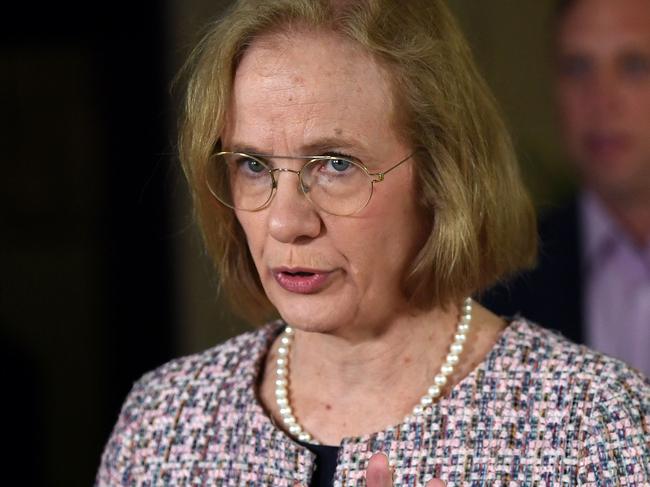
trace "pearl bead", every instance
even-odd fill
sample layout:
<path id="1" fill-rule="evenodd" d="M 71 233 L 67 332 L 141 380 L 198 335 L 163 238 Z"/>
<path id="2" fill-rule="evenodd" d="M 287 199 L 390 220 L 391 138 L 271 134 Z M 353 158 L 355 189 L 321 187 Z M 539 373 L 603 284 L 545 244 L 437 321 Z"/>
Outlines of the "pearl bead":
<path id="1" fill-rule="evenodd" d="M 286 397 L 282 398 L 276 398 L 276 402 L 278 406 L 282 408 L 283 407 L 288 406 L 288 398 Z"/>
<path id="2" fill-rule="evenodd" d="M 275 392 L 276 398 L 282 398 L 287 397 L 288 393 L 286 389 L 284 388 L 277 388 Z"/>
<path id="3" fill-rule="evenodd" d="M 291 339 L 287 336 L 283 336 L 280 341 L 282 345 L 288 346 L 291 342 Z"/>
<path id="4" fill-rule="evenodd" d="M 288 381 L 286 379 L 282 378 L 275 380 L 276 387 L 285 387 L 288 385 Z"/>
<path id="5" fill-rule="evenodd" d="M 463 349 L 463 345 L 460 343 L 456 343 L 456 342 L 452 344 L 450 348 L 451 353 L 453 353 L 459 356 Z"/>
<path id="6" fill-rule="evenodd" d="M 458 326 L 458 332 L 461 333 L 466 334 L 469 330 L 469 324 L 467 324 L 465 323 Z"/>
<path id="7" fill-rule="evenodd" d="M 434 379 L 434 382 L 437 386 L 442 387 L 447 383 L 447 377 L 441 374 L 437 374 Z"/>
<path id="8" fill-rule="evenodd" d="M 453 365 L 452 365 L 448 363 L 444 363 L 441 368 L 441 373 L 446 376 L 448 376 L 452 374 L 453 370 Z"/>
<path id="9" fill-rule="evenodd" d="M 292 412 L 290 408 L 284 407 L 279 410 L 280 415 L 283 417 L 284 417 L 291 414 Z"/>
<path id="10" fill-rule="evenodd" d="M 453 353 L 449 353 L 446 358 L 446 362 L 452 365 L 456 365 L 459 361 L 459 359 L 458 355 Z"/>
<path id="11" fill-rule="evenodd" d="M 287 374 L 287 369 L 285 368 L 277 368 L 276 371 L 276 375 L 279 377 L 285 377 Z"/>
<path id="12" fill-rule="evenodd" d="M 458 333 L 454 335 L 455 342 L 461 343 L 464 343 L 466 340 L 466 335 L 463 333 Z"/>
<path id="13" fill-rule="evenodd" d="M 290 326 L 286 326 L 284 330 L 284 333 L 287 335 L 292 335 L 294 331 L 294 329 Z"/>
<path id="14" fill-rule="evenodd" d="M 298 439 L 303 442 L 310 442 L 311 440 L 311 435 L 303 431 L 298 435 Z"/>
<path id="15" fill-rule="evenodd" d="M 288 348 L 283 346 L 282 346 L 278 348 L 278 353 L 280 356 L 284 356 L 288 354 Z"/>
<path id="16" fill-rule="evenodd" d="M 293 425 L 296 425 L 296 418 L 292 415 L 290 414 L 283 417 L 283 420 L 286 425 L 290 427 Z"/>
<path id="17" fill-rule="evenodd" d="M 297 436 L 302 430 L 300 426 L 293 424 L 295 425 L 293 425 L 289 427 L 289 431 L 292 435 Z"/>
<path id="18" fill-rule="evenodd" d="M 428 405 L 432 404 L 433 400 L 432 396 L 426 395 L 421 398 L 420 404 L 424 407 L 428 406 Z"/>
<path id="19" fill-rule="evenodd" d="M 422 406 L 418 404 L 413 409 L 413 413 L 414 415 L 418 415 L 422 414 L 423 411 L 423 407 Z"/>
<path id="20" fill-rule="evenodd" d="M 441 391 L 441 390 L 439 386 L 434 384 L 430 388 L 429 386 L 428 393 L 429 395 L 434 398 L 440 395 Z"/>

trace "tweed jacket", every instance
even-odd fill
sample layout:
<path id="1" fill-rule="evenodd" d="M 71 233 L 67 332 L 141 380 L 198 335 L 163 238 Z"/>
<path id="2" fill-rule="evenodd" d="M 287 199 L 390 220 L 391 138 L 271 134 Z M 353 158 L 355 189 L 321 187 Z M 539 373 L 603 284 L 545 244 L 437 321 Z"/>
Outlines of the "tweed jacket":
<path id="1" fill-rule="evenodd" d="M 385 452 L 394 468 L 394 483 L 398 486 L 422 486 L 431 477 L 443 478 L 449 485 L 632 486 L 650 485 L 650 380 L 621 362 L 576 345 L 548 330 L 517 318 L 506 328 L 485 360 L 446 395 L 420 415 L 407 417 L 402 423 L 362 437 L 346 438 L 340 444 L 334 486 L 363 486 L 368 458 L 375 452 Z M 256 396 L 256 386 L 265 355 L 284 324 L 275 322 L 255 331 L 238 336 L 206 352 L 173 361 L 144 376 L 131 390 L 103 455 L 96 479 L 96 486 L 176 486 L 180 485 L 277 486 L 309 485 L 314 464 L 313 454 L 286 435 L 269 417 Z"/>

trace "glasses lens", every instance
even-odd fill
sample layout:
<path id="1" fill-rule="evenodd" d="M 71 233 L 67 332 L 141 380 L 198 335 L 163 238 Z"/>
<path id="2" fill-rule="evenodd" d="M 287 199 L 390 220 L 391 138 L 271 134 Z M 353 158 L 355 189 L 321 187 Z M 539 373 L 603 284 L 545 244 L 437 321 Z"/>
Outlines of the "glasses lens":
<path id="1" fill-rule="evenodd" d="M 241 153 L 221 153 L 211 156 L 206 173 L 207 185 L 213 195 L 221 202 L 227 206 L 236 209 L 252 211 L 259 209 L 265 206 L 271 198 L 273 189 L 273 180 L 268 168 L 260 159 Z"/>
<path id="2" fill-rule="evenodd" d="M 372 194 L 372 184 L 370 178 L 362 166 L 348 159 L 334 158 L 330 159 L 315 159 L 309 162 L 301 172 L 303 189 L 308 198 L 316 205 L 327 212 L 336 215 L 344 216 L 353 214 L 362 209 L 366 206 Z"/>

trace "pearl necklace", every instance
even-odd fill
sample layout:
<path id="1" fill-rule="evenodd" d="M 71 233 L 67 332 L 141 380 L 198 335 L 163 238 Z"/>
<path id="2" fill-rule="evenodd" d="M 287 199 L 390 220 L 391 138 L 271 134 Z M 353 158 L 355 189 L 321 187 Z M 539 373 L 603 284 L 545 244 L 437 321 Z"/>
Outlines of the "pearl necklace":
<path id="1" fill-rule="evenodd" d="M 289 433 L 300 441 L 318 444 L 314 439 L 298 422 L 293 412 L 289 399 L 289 373 L 288 369 L 289 363 L 289 354 L 294 335 L 293 327 L 286 326 L 280 340 L 280 345 L 277 351 L 275 391 L 276 403 L 278 407 L 280 416 Z M 435 399 L 441 395 L 442 389 L 448 382 L 448 378 L 453 372 L 457 364 L 469 331 L 472 314 L 472 298 L 466 298 L 461 309 L 461 317 L 456 328 L 456 332 L 445 361 L 441 367 L 439 372 L 434 378 L 434 383 L 428 388 L 427 392 L 413 408 L 411 414 L 417 416 L 421 415 L 427 407 L 431 405 Z"/>

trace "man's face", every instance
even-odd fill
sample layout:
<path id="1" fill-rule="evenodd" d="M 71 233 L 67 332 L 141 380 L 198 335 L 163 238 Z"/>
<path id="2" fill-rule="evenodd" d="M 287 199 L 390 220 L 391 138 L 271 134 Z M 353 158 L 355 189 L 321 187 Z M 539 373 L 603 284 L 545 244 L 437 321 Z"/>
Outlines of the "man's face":
<path id="1" fill-rule="evenodd" d="M 560 114 L 566 146 L 586 185 L 608 199 L 627 199 L 650 193 L 650 0 L 578 0 L 559 22 L 557 36 L 557 94 Z"/>

